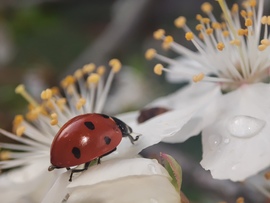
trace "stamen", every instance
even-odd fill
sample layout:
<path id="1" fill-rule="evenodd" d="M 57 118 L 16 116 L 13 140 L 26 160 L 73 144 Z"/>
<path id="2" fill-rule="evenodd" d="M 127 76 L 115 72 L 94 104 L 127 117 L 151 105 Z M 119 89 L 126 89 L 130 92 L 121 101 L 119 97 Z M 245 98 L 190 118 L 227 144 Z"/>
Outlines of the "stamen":
<path id="1" fill-rule="evenodd" d="M 266 180 L 270 180 L 270 171 L 269 171 L 265 173 L 264 176 Z"/>
<path id="2" fill-rule="evenodd" d="M 157 50 L 150 48 L 152 49 L 148 49 L 145 53 L 145 57 L 147 60 L 151 60 L 155 57 L 156 51 Z"/>
<path id="3" fill-rule="evenodd" d="M 97 69 L 97 74 L 101 76 L 103 76 L 106 71 L 106 70 L 105 66 L 99 66 Z"/>
<path id="4" fill-rule="evenodd" d="M 164 67 L 163 66 L 162 64 L 156 64 L 154 68 L 154 73 L 158 75 L 162 75 L 162 71 Z"/>
<path id="5" fill-rule="evenodd" d="M 64 89 L 67 88 L 69 87 L 67 86 L 71 86 L 70 85 L 75 83 L 75 78 L 71 75 L 67 75 L 69 76 L 65 76 L 67 77 L 61 81 L 61 85 Z"/>
<path id="6" fill-rule="evenodd" d="M 58 124 L 58 115 L 56 113 L 52 113 L 51 116 L 52 119 L 51 120 L 50 124 L 53 126 Z"/>
<path id="7" fill-rule="evenodd" d="M 183 28 L 186 23 L 186 18 L 182 16 L 178 17 L 176 20 L 175 18 L 174 25 L 178 28 Z M 165 32 L 164 33 L 165 35 Z"/>
<path id="8" fill-rule="evenodd" d="M 191 41 L 193 38 L 194 40 L 194 36 L 192 32 L 187 32 L 185 35 L 186 40 Z"/>
<path id="9" fill-rule="evenodd" d="M 89 64 L 87 64 L 83 66 L 82 70 L 84 74 L 88 74 L 94 71 L 96 66 L 94 65 L 96 64 L 91 63 Z"/>
<path id="10" fill-rule="evenodd" d="M 239 197 L 238 199 L 237 197 L 236 203 L 244 203 L 244 198 L 243 197 Z"/>
<path id="11" fill-rule="evenodd" d="M 220 51 L 222 51 L 225 47 L 225 45 L 221 42 L 220 41 L 217 45 L 217 49 Z"/>
<path id="12" fill-rule="evenodd" d="M 5 151 L 1 151 L 0 154 L 0 159 L 1 161 L 5 160 L 9 160 L 11 158 L 11 154 L 10 151 L 4 150 Z"/>
<path id="13" fill-rule="evenodd" d="M 46 100 L 51 99 L 53 94 L 51 89 L 47 89 L 41 92 L 41 99 Z"/>
<path id="14" fill-rule="evenodd" d="M 83 71 L 80 69 L 76 70 L 74 73 L 74 77 L 77 79 L 81 79 L 83 76 Z"/>
<path id="15" fill-rule="evenodd" d="M 203 3 L 201 6 L 201 10 L 205 13 L 207 14 L 212 12 L 213 8 L 211 4 L 207 2 Z"/>
<path id="16" fill-rule="evenodd" d="M 172 36 L 166 36 L 164 39 L 162 46 L 165 50 L 169 48 L 172 42 L 174 41 Z"/>
<path id="17" fill-rule="evenodd" d="M 165 30 L 161 29 L 158 30 L 153 33 L 153 35 L 154 39 L 159 40 L 160 40 L 164 37 L 165 33 Z"/>
<path id="18" fill-rule="evenodd" d="M 30 95 L 25 89 L 25 86 L 21 84 L 17 86 L 15 90 L 16 93 L 21 95 L 24 99 L 34 106 L 37 107 L 38 105 L 38 104 Z"/>
<path id="19" fill-rule="evenodd" d="M 121 62 L 117 59 L 111 59 L 109 62 L 109 64 L 112 68 L 113 72 L 115 73 L 119 72 L 122 66 Z"/>
<path id="20" fill-rule="evenodd" d="M 204 79 L 205 76 L 204 73 L 200 73 L 200 74 L 193 76 L 193 78 L 192 78 L 195 83 L 196 81 L 196 83 Z"/>
<path id="21" fill-rule="evenodd" d="M 19 126 L 16 130 L 16 135 L 20 137 L 24 134 L 26 128 L 24 127 L 26 126 Z"/>
<path id="22" fill-rule="evenodd" d="M 100 75 L 96 73 L 92 73 L 87 79 L 88 84 L 97 84 L 98 83 L 100 79 Z"/>
<path id="23" fill-rule="evenodd" d="M 80 98 L 76 105 L 77 110 L 80 110 L 86 103 L 86 99 L 82 98 Z"/>

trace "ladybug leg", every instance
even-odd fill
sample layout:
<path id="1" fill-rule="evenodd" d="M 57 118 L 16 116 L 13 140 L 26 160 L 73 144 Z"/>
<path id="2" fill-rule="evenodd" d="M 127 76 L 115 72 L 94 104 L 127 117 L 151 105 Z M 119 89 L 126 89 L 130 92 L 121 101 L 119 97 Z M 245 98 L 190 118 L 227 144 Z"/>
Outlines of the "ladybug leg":
<path id="1" fill-rule="evenodd" d="M 80 169 L 72 169 L 71 172 L 69 181 L 72 182 L 72 177 L 74 172 L 75 173 L 81 172 L 88 169 L 90 162 L 86 162 L 84 166 L 84 168 Z"/>
<path id="2" fill-rule="evenodd" d="M 123 134 L 123 137 L 128 137 L 133 145 L 134 143 L 134 142 L 138 140 L 140 136 L 141 135 L 136 135 L 135 139 L 131 134 L 132 134 L 134 133 L 130 133 L 128 134 Z"/>
<path id="3" fill-rule="evenodd" d="M 117 148 L 114 148 L 113 150 L 99 157 L 98 156 L 97 163 L 98 164 L 102 163 L 101 162 L 101 158 L 110 154 L 115 151 L 116 151 Z"/>

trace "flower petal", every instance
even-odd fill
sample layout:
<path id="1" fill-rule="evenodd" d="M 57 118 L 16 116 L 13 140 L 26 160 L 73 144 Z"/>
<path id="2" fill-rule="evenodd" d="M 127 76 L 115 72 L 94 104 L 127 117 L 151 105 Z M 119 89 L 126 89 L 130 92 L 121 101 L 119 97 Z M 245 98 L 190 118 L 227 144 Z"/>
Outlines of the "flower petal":
<path id="1" fill-rule="evenodd" d="M 209 107 L 216 116 L 216 121 L 203 130 L 202 136 L 203 148 L 203 159 L 200 164 L 206 169 L 210 170 L 214 178 L 221 179 L 230 179 L 234 181 L 240 181 L 245 179 L 250 176 L 255 174 L 262 170 L 270 164 L 269 153 L 270 155 L 270 138 L 269 136 L 270 126 L 269 122 L 270 118 L 269 106 L 270 102 L 270 89 L 268 84 L 255 84 L 248 86 L 243 86 L 237 90 L 223 96 Z M 236 131 L 238 131 L 238 134 L 231 130 L 230 125 L 234 125 Z M 239 121 L 234 118 L 246 118 Z M 254 132 L 251 136 L 250 130 Z M 263 121 L 264 125 L 261 125 Z"/>

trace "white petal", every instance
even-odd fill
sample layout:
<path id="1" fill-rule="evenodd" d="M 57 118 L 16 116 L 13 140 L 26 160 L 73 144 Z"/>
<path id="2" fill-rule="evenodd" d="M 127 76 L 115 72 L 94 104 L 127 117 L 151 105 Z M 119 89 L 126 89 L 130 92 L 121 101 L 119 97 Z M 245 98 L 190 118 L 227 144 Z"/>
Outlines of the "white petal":
<path id="1" fill-rule="evenodd" d="M 21 198 L 27 199 L 29 201 L 40 202 L 42 198 L 50 188 L 53 182 L 55 177 L 55 173 L 49 173 L 47 169 L 48 165 L 47 161 L 44 158 L 39 160 L 34 160 L 33 163 L 18 169 L 15 169 L 5 173 L 1 174 L 0 179 L 0 191 L 1 201 L 6 202 L 20 202 Z"/>
<path id="2" fill-rule="evenodd" d="M 194 60 L 188 59 L 190 58 L 182 57 L 182 56 L 175 59 L 177 61 L 177 65 L 171 65 L 167 67 L 174 72 L 170 72 L 166 73 L 166 78 L 169 82 L 174 83 L 178 83 L 186 81 L 190 81 L 192 78 L 189 79 L 187 76 L 183 76 L 180 74 L 175 74 L 180 71 L 183 66 L 185 70 L 187 66 L 190 69 L 194 69 L 194 72 L 198 72 L 198 73 L 202 71 L 203 66 L 198 62 Z"/>
<path id="3" fill-rule="evenodd" d="M 96 203 L 159 203 L 180 203 L 180 196 L 172 185 L 167 177 L 156 175 L 152 175 L 150 176 L 131 176 L 111 181 L 104 182 L 97 184 L 93 186 L 79 187 L 72 188 L 69 198 L 67 202 L 70 203 L 78 203 L 76 202 L 85 203 L 89 202 Z"/>
<path id="4" fill-rule="evenodd" d="M 269 134 L 270 130 L 270 110 L 269 106 L 270 102 L 270 87 L 266 84 L 255 84 L 248 86 L 244 86 L 233 92 L 226 94 L 219 99 L 215 104 L 211 104 L 212 112 L 216 113 L 216 121 L 204 130 L 202 135 L 203 149 L 203 159 L 201 163 L 204 168 L 210 170 L 214 178 L 221 179 L 230 179 L 234 181 L 240 181 L 245 179 L 250 176 L 255 174 L 262 170 L 266 167 L 270 165 L 270 161 L 269 157 L 270 151 L 270 138 Z M 265 125 L 259 125 L 262 127 L 251 136 L 236 137 L 227 125 L 231 125 L 231 120 L 237 116 L 246 116 L 265 123 Z M 254 128 L 254 125 L 250 126 L 250 120 L 245 127 L 242 123 L 240 127 Z"/>

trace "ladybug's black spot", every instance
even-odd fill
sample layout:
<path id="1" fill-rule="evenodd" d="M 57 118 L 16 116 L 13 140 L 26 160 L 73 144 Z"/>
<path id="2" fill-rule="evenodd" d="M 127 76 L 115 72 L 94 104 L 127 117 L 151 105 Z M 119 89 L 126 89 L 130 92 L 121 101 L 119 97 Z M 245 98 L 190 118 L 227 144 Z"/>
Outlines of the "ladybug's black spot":
<path id="1" fill-rule="evenodd" d="M 111 138 L 110 138 L 106 136 L 105 135 L 104 140 L 107 146 L 108 145 L 109 145 L 111 141 Z"/>
<path id="2" fill-rule="evenodd" d="M 94 124 L 91 122 L 84 122 L 84 125 L 90 130 L 94 130 L 95 128 Z"/>
<path id="3" fill-rule="evenodd" d="M 81 157 L 81 153 L 79 148 L 75 147 L 73 147 L 72 152 L 75 158 L 79 159 Z"/>
<path id="4" fill-rule="evenodd" d="M 108 115 L 102 114 L 100 115 L 104 118 L 110 118 Z"/>

